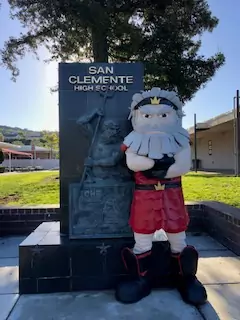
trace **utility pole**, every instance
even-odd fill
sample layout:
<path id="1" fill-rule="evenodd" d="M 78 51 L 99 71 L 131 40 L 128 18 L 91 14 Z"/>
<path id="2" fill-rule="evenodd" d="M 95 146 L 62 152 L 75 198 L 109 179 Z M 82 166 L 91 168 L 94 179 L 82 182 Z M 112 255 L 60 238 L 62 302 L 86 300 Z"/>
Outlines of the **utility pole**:
<path id="1" fill-rule="evenodd" d="M 194 167 L 196 173 L 198 168 L 197 167 L 197 127 L 196 118 L 196 114 L 194 114 Z"/>
<path id="2" fill-rule="evenodd" d="M 239 90 L 237 90 L 236 95 L 236 105 L 235 122 L 235 135 L 236 133 L 235 139 L 235 143 L 236 143 L 235 147 L 236 153 L 236 176 L 240 176 L 240 112 L 239 112 L 240 107 L 239 94 Z M 235 110 L 234 111 L 235 113 Z"/>
<path id="3" fill-rule="evenodd" d="M 31 143 L 32 157 L 32 166 L 34 166 L 36 158 L 36 150 L 34 141 L 32 139 Z"/>

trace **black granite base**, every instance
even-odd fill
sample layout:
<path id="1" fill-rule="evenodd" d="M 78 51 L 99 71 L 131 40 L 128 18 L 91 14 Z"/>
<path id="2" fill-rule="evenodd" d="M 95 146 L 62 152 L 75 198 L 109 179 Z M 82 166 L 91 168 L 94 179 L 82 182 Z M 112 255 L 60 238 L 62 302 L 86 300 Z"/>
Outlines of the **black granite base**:
<path id="1" fill-rule="evenodd" d="M 60 226 L 59 222 L 44 222 L 19 245 L 19 286 L 20 294 L 35 293 L 42 293 L 65 292 L 87 290 L 98 290 L 113 289 L 121 279 L 127 278 L 121 259 L 121 249 L 126 246 L 133 246 L 133 238 L 103 239 L 93 239 L 71 240 L 60 235 Z M 154 271 L 156 275 L 154 282 L 156 287 L 169 287 L 171 284 L 169 273 L 170 253 L 169 243 L 165 241 L 154 243 L 153 252 L 154 259 L 156 262 Z"/>

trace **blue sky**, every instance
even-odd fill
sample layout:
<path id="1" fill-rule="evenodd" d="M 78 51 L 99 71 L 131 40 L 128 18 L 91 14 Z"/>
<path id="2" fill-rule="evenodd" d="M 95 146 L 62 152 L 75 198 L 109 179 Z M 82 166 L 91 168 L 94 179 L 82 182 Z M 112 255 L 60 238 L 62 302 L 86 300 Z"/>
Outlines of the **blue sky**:
<path id="1" fill-rule="evenodd" d="M 47 57 L 47 52 L 42 48 L 40 52 L 41 61 L 36 60 L 32 54 L 28 54 L 24 59 L 18 62 L 18 66 L 20 69 L 20 75 L 14 84 L 10 79 L 10 73 L 2 68 L 0 68 L 0 90 L 1 94 L 0 107 L 0 124 L 36 130 L 58 130 L 58 99 L 57 94 L 50 94 L 50 87 L 56 86 L 57 80 L 57 63 L 46 64 L 42 61 Z M 236 89 L 240 89 L 240 80 L 239 76 L 240 66 L 239 52 L 240 52 L 239 28 L 240 0 L 231 0 L 227 6 L 227 0 L 209 0 L 209 4 L 212 11 L 220 20 L 218 27 L 211 33 L 203 35 L 203 44 L 200 53 L 209 56 L 221 50 L 226 56 L 226 65 L 219 70 L 214 78 L 208 83 L 206 87 L 198 92 L 192 100 L 186 104 L 185 109 L 186 116 L 182 124 L 187 128 L 193 125 L 193 114 L 197 113 L 197 121 L 201 122 L 222 113 L 232 109 L 233 96 L 235 95 Z M 8 6 L 4 5 L 0 11 L 0 49 L 5 41 L 10 36 L 18 35 L 20 31 L 20 26 L 18 22 L 9 19 L 8 10 Z"/>

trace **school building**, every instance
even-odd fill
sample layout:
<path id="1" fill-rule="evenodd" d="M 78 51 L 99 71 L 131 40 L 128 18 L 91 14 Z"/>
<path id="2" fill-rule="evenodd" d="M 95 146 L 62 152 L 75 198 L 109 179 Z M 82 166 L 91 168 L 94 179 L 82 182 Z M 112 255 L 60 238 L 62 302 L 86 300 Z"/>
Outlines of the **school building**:
<path id="1" fill-rule="evenodd" d="M 239 156 L 237 150 L 235 140 L 236 140 L 234 111 L 231 111 L 220 115 L 205 122 L 201 123 L 197 123 L 196 128 L 197 128 L 196 133 L 197 161 L 199 170 L 208 171 L 225 172 L 234 173 L 237 165 L 237 160 Z M 192 156 L 193 162 L 195 158 L 194 131 L 194 127 L 192 127 L 188 130 L 190 134 L 192 152 Z"/>
<path id="2" fill-rule="evenodd" d="M 1 166 L 7 167 L 9 171 L 15 168 L 39 167 L 45 170 L 59 168 L 59 159 L 56 158 L 57 152 L 48 148 L 34 146 L 34 148 L 30 145 L 19 146 L 4 142 L 0 142 L 0 148 L 3 152 L 5 159 Z"/>

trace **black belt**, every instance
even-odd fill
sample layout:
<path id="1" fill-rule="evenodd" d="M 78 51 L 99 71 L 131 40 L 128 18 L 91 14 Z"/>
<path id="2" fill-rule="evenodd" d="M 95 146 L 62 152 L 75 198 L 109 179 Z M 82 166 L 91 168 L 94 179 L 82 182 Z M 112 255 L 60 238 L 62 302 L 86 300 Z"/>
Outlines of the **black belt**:
<path id="1" fill-rule="evenodd" d="M 136 184 L 135 186 L 135 190 L 157 190 L 155 191 L 163 190 L 171 188 L 180 188 L 182 186 L 181 183 L 182 182 L 172 182 L 160 183 L 161 182 L 154 184 Z"/>

